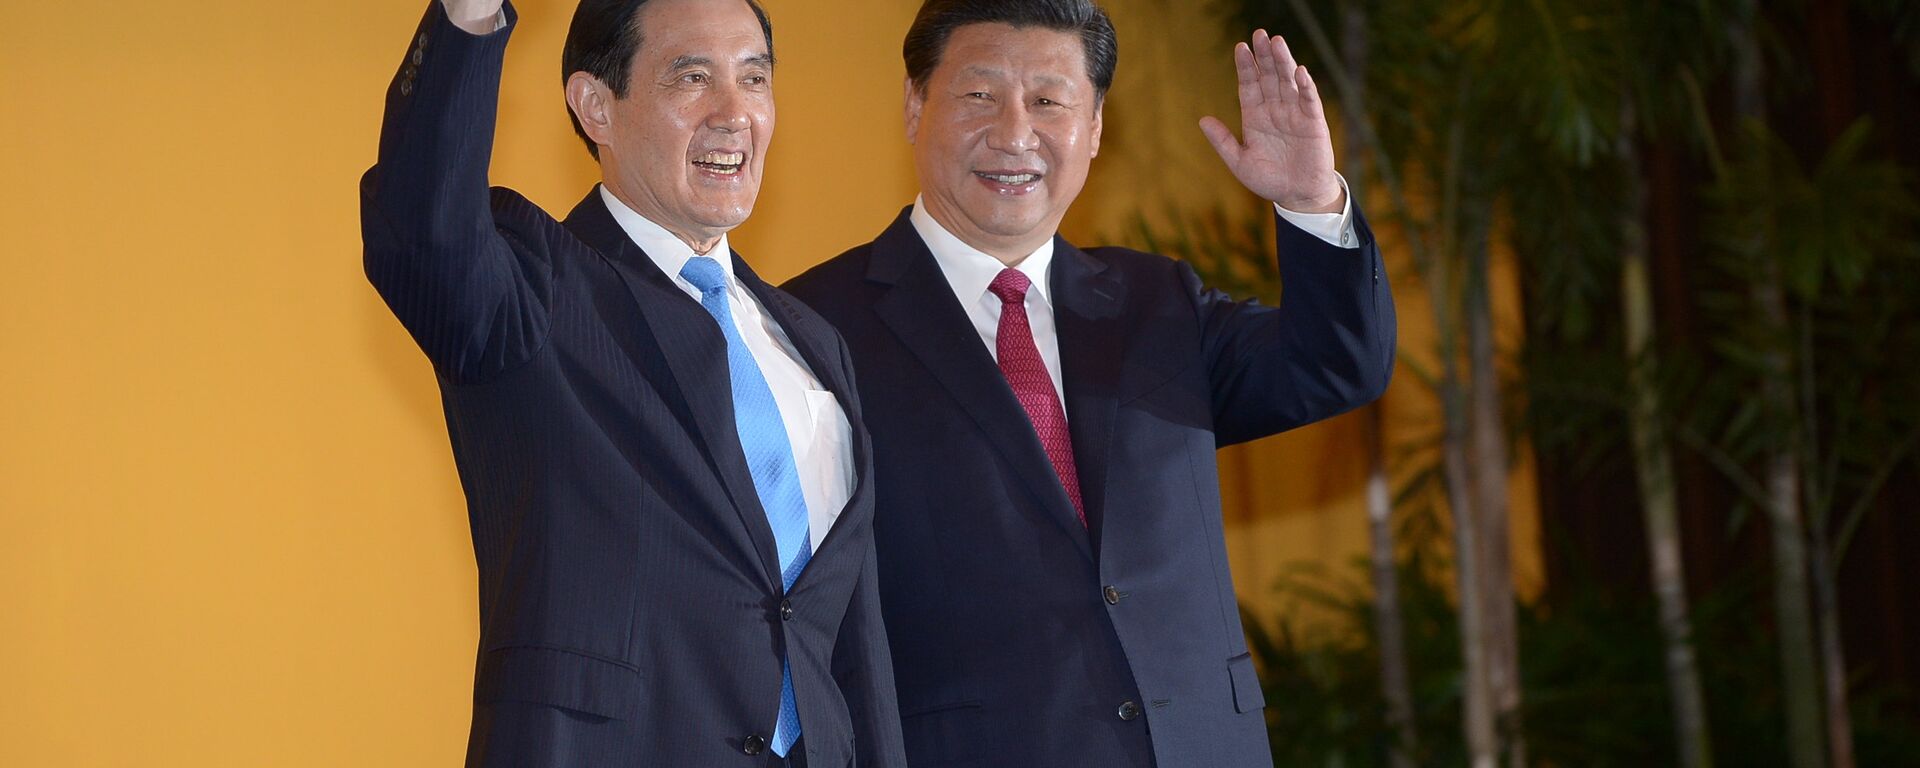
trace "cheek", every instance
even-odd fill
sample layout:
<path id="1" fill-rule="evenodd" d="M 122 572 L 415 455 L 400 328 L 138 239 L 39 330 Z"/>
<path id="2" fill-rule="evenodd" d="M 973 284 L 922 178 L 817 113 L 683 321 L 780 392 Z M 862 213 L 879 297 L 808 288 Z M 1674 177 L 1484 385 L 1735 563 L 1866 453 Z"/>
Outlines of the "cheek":
<path id="1" fill-rule="evenodd" d="M 952 162 L 963 165 L 967 163 L 972 153 L 984 144 L 983 137 L 989 126 L 988 121 L 973 117 L 962 117 L 944 125 L 942 130 L 935 136 L 922 138 L 930 138 Z"/>
<path id="2" fill-rule="evenodd" d="M 1042 131 L 1043 143 L 1053 155 L 1050 160 L 1062 169 L 1082 169 L 1091 157 L 1093 149 L 1091 133 L 1082 126 L 1075 124 Z"/>

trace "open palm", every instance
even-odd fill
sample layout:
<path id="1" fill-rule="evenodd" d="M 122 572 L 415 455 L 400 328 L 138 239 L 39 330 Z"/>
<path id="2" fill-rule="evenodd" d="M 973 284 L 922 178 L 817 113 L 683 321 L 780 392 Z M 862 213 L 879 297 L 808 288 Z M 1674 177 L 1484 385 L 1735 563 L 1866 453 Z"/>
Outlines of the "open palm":
<path id="1" fill-rule="evenodd" d="M 1242 123 L 1240 139 L 1220 120 L 1211 116 L 1201 119 L 1201 129 L 1238 180 L 1251 191 L 1290 210 L 1301 212 L 1337 212 L 1344 206 L 1344 193 L 1334 169 L 1334 153 L 1322 101 L 1306 68 L 1297 64 L 1283 39 L 1260 30 L 1255 32 L 1250 43 L 1239 43 L 1234 49 Z"/>

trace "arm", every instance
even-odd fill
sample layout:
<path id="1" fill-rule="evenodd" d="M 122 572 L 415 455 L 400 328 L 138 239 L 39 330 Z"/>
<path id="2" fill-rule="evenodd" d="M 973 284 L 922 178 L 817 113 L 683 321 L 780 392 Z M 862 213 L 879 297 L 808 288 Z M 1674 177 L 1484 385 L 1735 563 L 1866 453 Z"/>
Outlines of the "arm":
<path id="1" fill-rule="evenodd" d="M 1359 209 L 1355 206 L 1353 220 L 1358 249 L 1339 247 L 1283 221 L 1275 222 L 1283 299 L 1278 307 L 1236 301 L 1220 291 L 1205 288 L 1188 264 L 1177 265 L 1199 319 L 1218 443 L 1223 446 L 1267 436 L 1330 417 L 1375 400 L 1384 392 L 1393 371 L 1397 331 L 1395 311 L 1379 248 Z"/>
<path id="2" fill-rule="evenodd" d="M 837 638 L 832 660 L 832 672 L 847 702 L 853 728 L 856 757 L 854 765 L 862 767 L 905 766 L 906 761 L 890 653 L 882 619 L 877 584 L 877 567 L 874 547 L 869 537 L 862 571 Z"/>
<path id="3" fill-rule="evenodd" d="M 865 533 L 866 545 L 861 571 L 837 637 L 830 669 L 846 700 L 854 733 L 856 766 L 860 768 L 888 768 L 907 765 L 890 650 L 884 625 L 878 586 L 878 565 L 871 520 Z M 838 332 L 831 331 L 836 344 L 840 369 L 847 388 L 845 406 L 857 414 L 860 404 L 851 352 Z M 870 456 L 854 456 L 864 472 L 873 472 Z M 823 318 L 821 326 L 832 328 Z"/>
<path id="4" fill-rule="evenodd" d="M 1237 138 L 1218 118 L 1204 117 L 1200 128 L 1242 185 L 1276 204 L 1277 248 L 1285 300 L 1276 308 L 1234 301 L 1220 292 L 1205 289 L 1187 265 L 1179 268 L 1198 315 L 1211 385 L 1216 434 L 1221 445 L 1258 438 L 1338 414 L 1378 398 L 1391 376 L 1396 338 L 1395 315 L 1377 244 L 1334 168 L 1332 144 L 1320 97 L 1308 72 L 1294 60 L 1284 41 L 1260 31 L 1234 50 L 1244 138 Z M 1327 227 L 1309 233 L 1313 214 L 1342 214 Z"/>
<path id="5" fill-rule="evenodd" d="M 514 14 L 499 0 L 450 0 L 430 5 L 388 94 L 377 163 L 363 178 L 361 188 L 365 269 L 368 277 L 444 378 L 469 382 L 520 363 L 540 347 L 547 329 L 543 287 L 549 271 L 540 255 L 517 245 L 497 227 L 491 208 L 487 178 L 503 55 Z M 482 36 L 467 29 L 487 30 Z"/>

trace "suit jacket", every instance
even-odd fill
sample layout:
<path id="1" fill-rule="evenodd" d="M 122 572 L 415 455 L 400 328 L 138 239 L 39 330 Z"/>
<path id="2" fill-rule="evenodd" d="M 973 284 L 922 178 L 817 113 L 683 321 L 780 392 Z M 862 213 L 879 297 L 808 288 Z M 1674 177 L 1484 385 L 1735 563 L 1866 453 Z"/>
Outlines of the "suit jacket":
<path id="1" fill-rule="evenodd" d="M 890 637 L 909 761 L 914 766 L 1142 766 L 1219 768 L 1270 764 L 1261 692 L 1240 622 L 1224 543 L 1215 454 L 1218 447 L 1273 434 L 1369 403 L 1387 386 L 1394 356 L 1394 313 L 1377 246 L 1356 208 L 1361 250 L 1344 251 L 1281 221 L 1277 240 L 1286 300 L 1275 309 L 1207 290 L 1184 262 L 1119 248 L 1079 249 L 1058 238 L 1050 275 L 1069 425 L 1089 523 L 1083 529 L 1023 410 L 904 211 L 884 233 L 784 285 L 837 326 L 851 348 L 876 455 L 880 594 Z"/>
<path id="2" fill-rule="evenodd" d="M 783 657 L 789 662 L 810 765 L 903 765 L 889 657 L 878 607 L 871 525 L 874 496 L 872 460 L 845 346 L 819 316 L 760 280 L 734 253 L 734 271 L 785 330 L 813 372 L 843 403 L 852 426 L 856 491 L 793 588 L 783 595 L 774 539 L 735 434 L 724 337 L 711 315 L 678 287 L 630 240 L 593 191 L 560 223 L 511 190 L 488 189 L 486 176 L 507 30 L 476 38 L 451 25 L 434 1 L 388 94 L 377 165 L 362 179 L 366 274 L 434 365 L 469 514 L 479 577 L 480 630 L 469 766 L 759 766 L 779 709 Z"/>

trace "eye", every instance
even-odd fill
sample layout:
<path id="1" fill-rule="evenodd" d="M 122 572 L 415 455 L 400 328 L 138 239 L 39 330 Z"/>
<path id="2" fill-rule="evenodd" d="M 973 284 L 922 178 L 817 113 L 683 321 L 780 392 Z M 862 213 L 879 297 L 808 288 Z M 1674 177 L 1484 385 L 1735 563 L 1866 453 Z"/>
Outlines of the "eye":
<path id="1" fill-rule="evenodd" d="M 755 86 L 760 86 L 765 85 L 768 81 L 768 76 L 760 74 L 755 74 L 744 78 L 743 82 L 748 85 Z"/>
<path id="2" fill-rule="evenodd" d="M 985 92 L 976 91 L 966 94 L 966 98 L 976 100 L 988 100 L 992 98 L 991 95 Z"/>
<path id="3" fill-rule="evenodd" d="M 706 84 L 710 78 L 705 72 L 690 72 L 681 76 L 680 81 L 690 84 Z"/>
<path id="4" fill-rule="evenodd" d="M 1058 106 L 1059 104 L 1051 99 L 1045 98 L 1036 99 L 1036 104 L 1040 106 Z"/>

